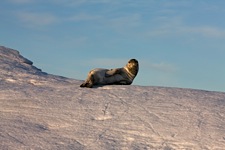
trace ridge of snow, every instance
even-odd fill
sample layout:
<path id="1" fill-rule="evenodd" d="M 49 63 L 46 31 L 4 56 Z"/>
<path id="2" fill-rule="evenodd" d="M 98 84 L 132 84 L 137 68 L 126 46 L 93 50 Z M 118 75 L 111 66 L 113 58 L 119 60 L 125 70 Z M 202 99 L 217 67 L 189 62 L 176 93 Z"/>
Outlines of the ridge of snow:
<path id="1" fill-rule="evenodd" d="M 33 62 L 27 59 L 20 55 L 19 51 L 4 47 L 5 46 L 0 46 L 0 53 L 1 59 L 5 60 L 8 59 L 12 61 L 15 61 L 28 64 L 31 65 L 33 64 Z"/>
<path id="2" fill-rule="evenodd" d="M 169 150 L 182 149 L 199 150 L 203 149 L 214 150 L 221 150 L 225 148 L 225 93 L 190 89 L 142 86 L 122 86 L 113 85 L 96 87 L 92 89 L 80 88 L 81 81 L 48 74 L 33 66 L 31 62 L 19 54 L 19 52 L 5 47 L 0 47 L 0 149 L 6 150 L 21 149 L 54 149 L 101 150 L 119 149 L 124 150 Z"/>

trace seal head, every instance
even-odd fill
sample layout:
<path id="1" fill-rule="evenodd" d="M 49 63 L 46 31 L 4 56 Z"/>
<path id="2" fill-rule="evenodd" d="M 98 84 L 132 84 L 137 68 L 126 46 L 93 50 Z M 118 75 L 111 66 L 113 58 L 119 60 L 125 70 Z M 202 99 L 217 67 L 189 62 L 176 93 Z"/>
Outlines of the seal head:
<path id="1" fill-rule="evenodd" d="M 132 77 L 133 78 L 135 78 L 139 70 L 139 65 L 137 60 L 136 59 L 132 59 L 130 60 L 129 60 L 125 67 L 125 68 Z"/>

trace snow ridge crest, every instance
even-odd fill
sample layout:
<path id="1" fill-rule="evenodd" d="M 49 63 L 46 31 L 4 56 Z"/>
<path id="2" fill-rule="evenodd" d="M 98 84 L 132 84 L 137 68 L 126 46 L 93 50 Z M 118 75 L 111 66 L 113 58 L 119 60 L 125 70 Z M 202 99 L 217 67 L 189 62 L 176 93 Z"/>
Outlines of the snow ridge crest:
<path id="1" fill-rule="evenodd" d="M 33 62 L 27 59 L 20 55 L 19 51 L 12 49 L 2 46 L 0 46 L 0 56 L 3 60 L 5 58 L 6 60 L 6 58 L 10 60 L 15 61 L 22 63 L 25 63 L 29 65 L 33 65 Z"/>
<path id="2" fill-rule="evenodd" d="M 42 73 L 41 70 L 42 69 L 39 69 L 34 66 L 33 67 L 33 62 L 29 60 L 21 55 L 20 55 L 19 51 L 9 48 L 2 46 L 0 46 L 0 69 L 3 74 L 4 71 L 17 73 L 19 72 L 36 74 L 37 73 Z"/>

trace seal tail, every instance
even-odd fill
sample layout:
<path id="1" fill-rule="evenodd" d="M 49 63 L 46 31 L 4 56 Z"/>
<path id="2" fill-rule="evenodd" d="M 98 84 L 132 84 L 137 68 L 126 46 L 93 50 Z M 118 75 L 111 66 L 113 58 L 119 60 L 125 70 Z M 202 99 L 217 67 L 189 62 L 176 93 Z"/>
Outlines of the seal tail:
<path id="1" fill-rule="evenodd" d="M 93 87 L 94 79 L 93 74 L 92 76 L 91 74 L 90 79 L 86 80 L 85 82 L 80 85 L 80 87 L 84 87 L 91 88 Z"/>

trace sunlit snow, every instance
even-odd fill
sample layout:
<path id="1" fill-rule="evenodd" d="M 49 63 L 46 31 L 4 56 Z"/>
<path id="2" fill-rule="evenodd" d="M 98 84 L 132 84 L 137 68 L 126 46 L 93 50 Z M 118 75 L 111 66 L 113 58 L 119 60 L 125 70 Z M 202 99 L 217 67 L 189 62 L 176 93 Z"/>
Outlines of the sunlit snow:
<path id="1" fill-rule="evenodd" d="M 119 85 L 112 85 L 90 88 L 80 88 L 81 81 L 48 74 L 33 66 L 31 61 L 21 56 L 19 52 L 5 47 L 0 47 L 0 149 L 5 150 L 41 149 L 45 150 L 49 149 L 60 150 L 130 150 L 175 150 L 203 150 L 220 150 L 225 149 L 225 93 L 190 89 L 143 86 L 131 85 L 127 86 Z"/>

